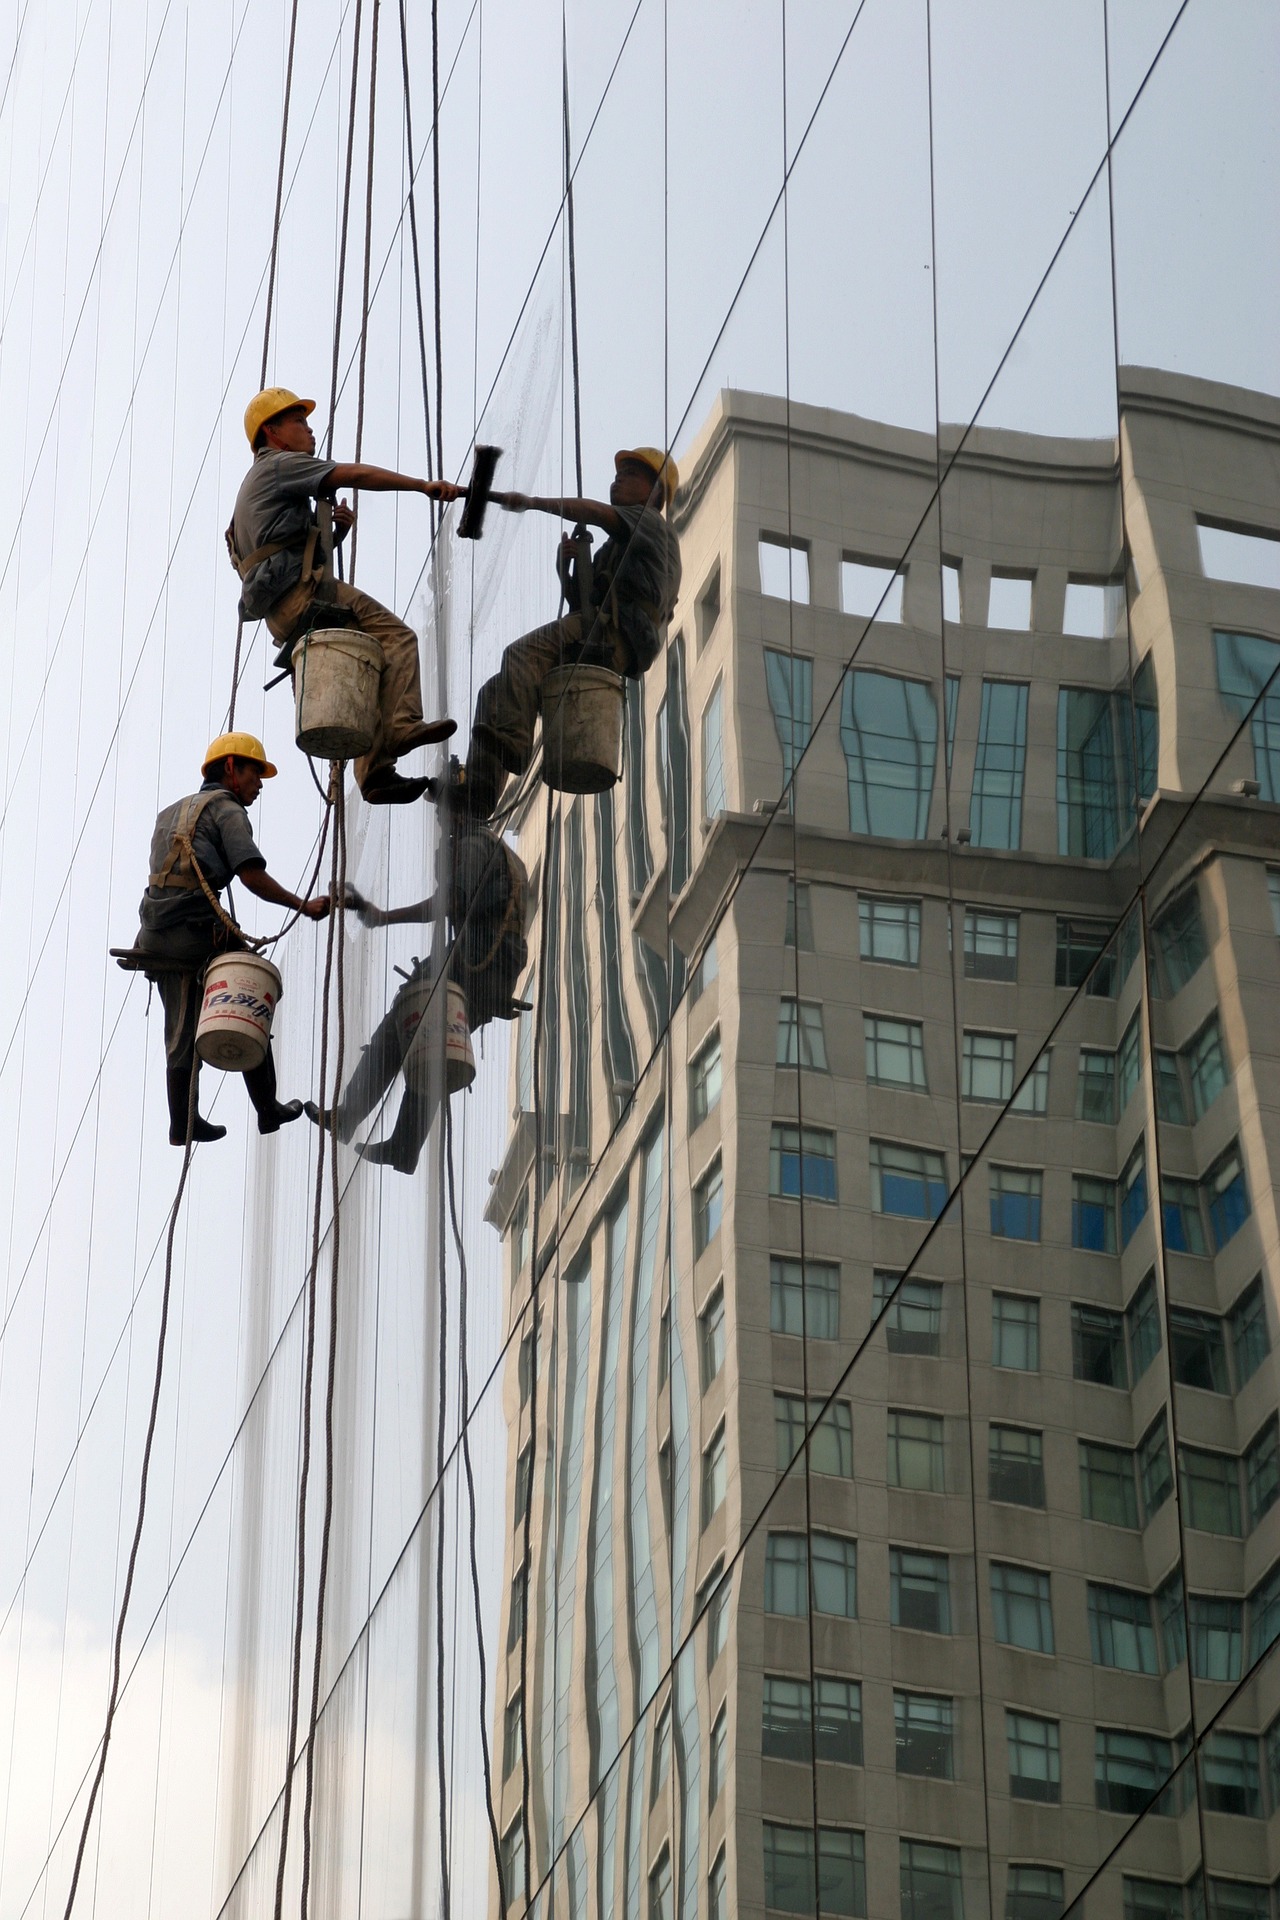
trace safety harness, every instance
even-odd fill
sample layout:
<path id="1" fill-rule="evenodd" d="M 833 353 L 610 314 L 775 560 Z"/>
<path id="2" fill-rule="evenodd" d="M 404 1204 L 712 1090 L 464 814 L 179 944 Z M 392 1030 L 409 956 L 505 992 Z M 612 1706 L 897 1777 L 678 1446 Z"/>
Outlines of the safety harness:
<path id="1" fill-rule="evenodd" d="M 202 891 L 225 929 L 248 948 L 264 944 L 249 937 L 226 911 L 205 876 L 194 853 L 193 836 L 200 819 L 207 807 L 219 798 L 219 791 L 199 792 L 185 799 L 172 832 L 169 850 L 159 870 L 149 875 L 149 887 L 156 890 L 175 889 L 191 892 Z"/>

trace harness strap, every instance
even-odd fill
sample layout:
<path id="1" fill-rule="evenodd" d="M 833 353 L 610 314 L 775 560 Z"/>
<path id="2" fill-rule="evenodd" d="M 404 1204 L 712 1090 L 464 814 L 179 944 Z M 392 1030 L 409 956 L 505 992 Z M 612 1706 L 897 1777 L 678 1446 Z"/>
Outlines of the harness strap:
<path id="1" fill-rule="evenodd" d="M 217 796 L 211 791 L 190 796 L 184 801 L 172 835 L 168 853 L 158 872 L 149 875 L 149 887 L 158 889 L 173 888 L 190 891 L 197 891 L 201 881 L 195 877 L 199 870 L 192 852 L 192 835 L 205 809 Z"/>

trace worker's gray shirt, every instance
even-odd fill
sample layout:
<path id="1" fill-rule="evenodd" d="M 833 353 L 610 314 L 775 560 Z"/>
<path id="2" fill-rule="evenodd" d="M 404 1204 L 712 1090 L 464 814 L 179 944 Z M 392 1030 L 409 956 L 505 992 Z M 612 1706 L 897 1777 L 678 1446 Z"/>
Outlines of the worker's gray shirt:
<path id="1" fill-rule="evenodd" d="M 257 452 L 237 496 L 232 522 L 237 553 L 246 558 L 260 547 L 284 541 L 293 545 L 261 562 L 243 579 L 240 612 L 245 619 L 262 619 L 274 603 L 300 580 L 306 534 L 314 519 L 311 503 L 332 472 L 336 462 L 296 452 L 266 448 Z"/>
<path id="2" fill-rule="evenodd" d="M 613 507 L 625 525 L 622 534 L 610 535 L 593 558 L 592 603 L 605 608 L 612 584 L 617 611 L 617 626 L 634 654 L 636 671 L 642 674 L 656 659 L 665 640 L 666 629 L 678 597 L 681 580 L 680 542 L 663 514 L 652 508 L 626 505 Z"/>
<path id="3" fill-rule="evenodd" d="M 266 868 L 266 861 L 254 841 L 244 804 L 214 779 L 206 779 L 199 791 L 216 795 L 201 813 L 192 836 L 193 854 L 211 889 L 219 894 L 233 877 L 249 867 Z M 160 889 L 149 886 L 140 904 L 141 928 L 153 933 L 214 924 L 216 917 L 203 891 L 174 887 Z M 168 856 L 185 798 L 163 809 L 157 817 L 152 841 L 150 873 L 159 873 Z"/>

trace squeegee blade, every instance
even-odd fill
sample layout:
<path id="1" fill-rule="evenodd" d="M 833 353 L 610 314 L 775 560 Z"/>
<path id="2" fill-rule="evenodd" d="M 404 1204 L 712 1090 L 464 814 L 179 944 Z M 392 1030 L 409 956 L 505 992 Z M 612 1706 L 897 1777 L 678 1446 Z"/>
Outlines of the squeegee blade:
<path id="1" fill-rule="evenodd" d="M 472 476 L 464 506 L 458 522 L 457 533 L 460 538 L 476 539 L 480 537 L 497 464 L 502 450 L 495 446 L 477 444 L 475 448 Z"/>

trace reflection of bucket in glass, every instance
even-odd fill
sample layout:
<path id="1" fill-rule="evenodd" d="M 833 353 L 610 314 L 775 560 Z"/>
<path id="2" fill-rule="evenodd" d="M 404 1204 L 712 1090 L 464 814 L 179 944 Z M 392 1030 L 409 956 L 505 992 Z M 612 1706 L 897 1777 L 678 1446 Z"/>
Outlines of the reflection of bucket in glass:
<path id="1" fill-rule="evenodd" d="M 576 793 L 602 792 L 614 787 L 622 773 L 622 729 L 625 693 L 623 677 L 607 669 L 579 663 L 553 669 L 544 678 L 541 691 L 542 741 L 542 778 L 554 790 Z"/>
<path id="2" fill-rule="evenodd" d="M 204 971 L 202 1005 L 195 1038 L 196 1049 L 202 1061 L 221 1070 L 244 1072 L 258 1068 L 266 1058 L 273 1014 L 282 992 L 282 978 L 272 962 L 254 953 L 215 954 Z"/>
<path id="3" fill-rule="evenodd" d="M 402 1067 L 407 1090 L 420 1095 L 429 1094 L 432 1063 L 442 1057 L 446 1096 L 470 1086 L 475 1078 L 475 1063 L 470 1038 L 465 996 L 458 984 L 449 980 L 442 991 L 433 991 L 430 981 L 423 980 L 401 994 L 401 1032 L 409 1040 Z"/>
<path id="4" fill-rule="evenodd" d="M 367 753 L 374 739 L 383 657 L 381 647 L 371 637 L 353 629 L 316 629 L 298 642 L 292 656 L 295 696 L 296 743 L 302 751 L 320 758 L 347 759 Z"/>

